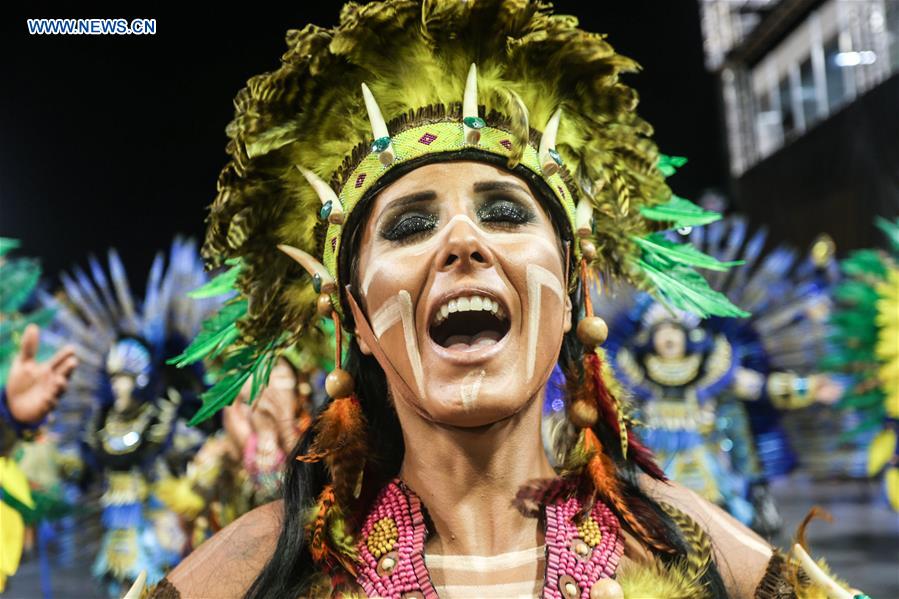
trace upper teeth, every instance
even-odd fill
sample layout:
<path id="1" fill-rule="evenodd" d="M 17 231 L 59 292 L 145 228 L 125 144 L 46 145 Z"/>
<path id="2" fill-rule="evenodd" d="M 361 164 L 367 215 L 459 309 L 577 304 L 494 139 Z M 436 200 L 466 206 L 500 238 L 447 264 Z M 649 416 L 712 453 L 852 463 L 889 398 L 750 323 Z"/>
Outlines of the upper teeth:
<path id="1" fill-rule="evenodd" d="M 499 303 L 485 296 L 479 295 L 473 295 L 471 296 L 461 297 L 452 299 L 443 304 L 436 313 L 433 324 L 438 325 L 446 319 L 450 313 L 476 311 L 487 311 L 493 313 L 497 318 L 504 319 L 505 315 Z"/>

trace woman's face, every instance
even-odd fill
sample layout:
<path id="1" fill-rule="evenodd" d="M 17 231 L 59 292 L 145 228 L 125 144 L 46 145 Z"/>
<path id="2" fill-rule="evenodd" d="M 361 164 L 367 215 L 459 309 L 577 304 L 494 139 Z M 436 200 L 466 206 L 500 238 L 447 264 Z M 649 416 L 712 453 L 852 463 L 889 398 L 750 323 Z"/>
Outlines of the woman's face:
<path id="1" fill-rule="evenodd" d="M 357 291 L 379 346 L 414 397 L 393 391 L 398 401 L 407 401 L 425 418 L 455 426 L 482 426 L 513 415 L 541 390 L 559 356 L 563 336 L 570 328 L 571 305 L 567 295 L 564 259 L 551 221 L 523 179 L 491 165 L 466 161 L 425 165 L 406 174 L 379 193 L 363 232 L 356 276 Z M 362 351 L 371 351 L 361 338 Z"/>

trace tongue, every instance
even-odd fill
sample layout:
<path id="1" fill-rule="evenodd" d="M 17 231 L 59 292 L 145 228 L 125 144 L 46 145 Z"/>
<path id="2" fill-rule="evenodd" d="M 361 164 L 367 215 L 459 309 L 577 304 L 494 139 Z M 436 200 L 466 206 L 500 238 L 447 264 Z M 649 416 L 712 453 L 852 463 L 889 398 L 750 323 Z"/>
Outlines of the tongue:
<path id="1" fill-rule="evenodd" d="M 496 343 L 500 338 L 500 332 L 492 330 L 479 331 L 474 335 L 452 335 L 445 341 L 444 346 L 449 349 L 455 351 L 472 351 L 490 346 Z"/>

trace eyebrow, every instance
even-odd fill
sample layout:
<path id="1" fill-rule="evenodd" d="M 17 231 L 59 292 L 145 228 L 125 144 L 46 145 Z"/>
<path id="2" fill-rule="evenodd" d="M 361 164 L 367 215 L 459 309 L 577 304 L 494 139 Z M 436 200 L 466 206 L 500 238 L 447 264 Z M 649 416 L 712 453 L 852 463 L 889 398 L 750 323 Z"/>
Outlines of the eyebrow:
<path id="1" fill-rule="evenodd" d="M 402 196 L 390 202 L 388 206 L 391 210 L 399 208 L 404 208 L 416 204 L 433 201 L 437 199 L 437 192 L 432 190 L 427 190 Z"/>
<path id="2" fill-rule="evenodd" d="M 477 193 L 496 191 L 516 191 L 528 194 L 529 192 L 525 187 L 515 182 L 503 181 L 481 181 L 483 182 L 478 182 L 473 185 L 473 191 Z"/>

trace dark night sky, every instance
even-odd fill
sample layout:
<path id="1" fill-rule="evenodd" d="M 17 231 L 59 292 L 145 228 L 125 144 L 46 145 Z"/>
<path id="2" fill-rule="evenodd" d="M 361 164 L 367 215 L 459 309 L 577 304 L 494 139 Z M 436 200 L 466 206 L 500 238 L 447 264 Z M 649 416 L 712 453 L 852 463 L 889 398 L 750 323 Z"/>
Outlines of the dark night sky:
<path id="1" fill-rule="evenodd" d="M 4 63 L 0 97 L 0 235 L 22 239 L 24 254 L 40 257 L 49 276 L 86 260 L 88 253 L 103 254 L 108 246 L 118 247 L 134 279 L 142 279 L 156 250 L 166 247 L 176 232 L 202 238 L 205 208 L 214 197 L 216 175 L 225 163 L 225 127 L 232 115 L 232 98 L 250 76 L 275 68 L 284 49 L 284 32 L 310 22 L 329 26 L 337 20 L 339 2 L 294 2 L 289 6 L 252 10 L 245 5 L 239 12 L 223 9 L 201 15 L 184 11 L 170 15 L 151 8 L 141 12 L 75 12 L 70 9 L 29 8 L 28 13 L 4 18 L 0 45 Z M 703 69 L 698 7 L 693 0 L 604 0 L 591 2 L 556 1 L 557 12 L 578 14 L 583 28 L 607 33 L 616 49 L 643 64 L 644 72 L 627 79 L 641 94 L 640 113 L 656 127 L 656 139 L 664 152 L 688 155 L 692 162 L 671 181 L 680 195 L 694 196 L 705 187 L 723 185 L 726 174 L 714 80 Z M 25 17 L 156 17 L 156 36 L 29 36 Z"/>

